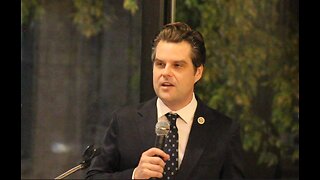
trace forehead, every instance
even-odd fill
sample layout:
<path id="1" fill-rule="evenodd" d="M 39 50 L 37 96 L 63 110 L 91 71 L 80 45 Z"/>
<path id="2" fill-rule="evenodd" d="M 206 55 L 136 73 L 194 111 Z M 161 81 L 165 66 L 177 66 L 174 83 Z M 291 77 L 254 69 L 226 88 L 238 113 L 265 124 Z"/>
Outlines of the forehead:
<path id="1" fill-rule="evenodd" d="M 160 41 L 157 46 L 156 49 L 156 59 L 165 60 L 183 60 L 187 61 L 190 60 L 191 62 L 191 46 L 188 42 L 184 41 L 177 43 L 174 42 Z"/>

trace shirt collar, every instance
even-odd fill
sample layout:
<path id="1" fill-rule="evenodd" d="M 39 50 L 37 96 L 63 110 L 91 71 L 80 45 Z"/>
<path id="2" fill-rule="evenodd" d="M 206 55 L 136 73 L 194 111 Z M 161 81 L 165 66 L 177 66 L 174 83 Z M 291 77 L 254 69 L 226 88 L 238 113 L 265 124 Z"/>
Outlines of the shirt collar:
<path id="1" fill-rule="evenodd" d="M 187 123 L 187 124 L 192 123 L 193 118 L 197 105 L 197 101 L 195 97 L 195 96 L 194 92 L 193 95 L 191 102 L 187 105 L 181 109 L 177 111 L 173 111 L 165 105 L 161 99 L 159 98 L 157 98 L 157 105 L 156 103 L 157 109 L 157 113 L 158 119 L 165 115 L 165 114 L 169 112 L 176 113 L 180 116 L 183 121 Z"/>

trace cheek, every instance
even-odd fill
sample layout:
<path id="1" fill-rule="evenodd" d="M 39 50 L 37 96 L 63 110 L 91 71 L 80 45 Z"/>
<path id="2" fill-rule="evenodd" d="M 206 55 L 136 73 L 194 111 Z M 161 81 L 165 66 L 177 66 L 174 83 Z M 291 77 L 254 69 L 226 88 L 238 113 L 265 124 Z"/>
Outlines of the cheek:
<path id="1" fill-rule="evenodd" d="M 159 78 L 159 73 L 155 70 L 153 70 L 153 82 L 156 82 Z"/>
<path id="2" fill-rule="evenodd" d="M 185 87 L 189 87 L 194 85 L 195 78 L 194 74 L 185 74 L 183 75 L 182 75 L 178 77 L 177 78 L 181 85 L 183 85 Z"/>

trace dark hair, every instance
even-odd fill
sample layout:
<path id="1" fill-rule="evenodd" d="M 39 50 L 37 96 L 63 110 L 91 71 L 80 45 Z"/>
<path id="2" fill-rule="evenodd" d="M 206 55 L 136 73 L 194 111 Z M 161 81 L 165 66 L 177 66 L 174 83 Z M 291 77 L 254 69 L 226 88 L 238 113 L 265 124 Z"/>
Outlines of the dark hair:
<path id="1" fill-rule="evenodd" d="M 178 43 L 184 41 L 188 42 L 191 46 L 192 50 L 191 51 L 191 57 L 194 67 L 198 67 L 205 64 L 206 58 L 206 51 L 203 38 L 200 32 L 197 31 L 190 28 L 187 24 L 180 22 L 173 22 L 175 23 L 170 23 L 164 26 L 154 40 L 152 46 L 152 61 L 154 61 L 156 48 L 158 44 L 161 40 L 164 41 Z"/>

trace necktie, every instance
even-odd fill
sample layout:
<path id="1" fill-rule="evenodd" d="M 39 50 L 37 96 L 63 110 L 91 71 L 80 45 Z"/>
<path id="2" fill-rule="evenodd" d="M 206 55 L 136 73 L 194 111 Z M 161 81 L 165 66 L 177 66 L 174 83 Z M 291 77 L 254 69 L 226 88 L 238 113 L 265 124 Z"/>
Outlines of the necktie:
<path id="1" fill-rule="evenodd" d="M 176 126 L 176 121 L 179 116 L 178 114 L 174 114 L 168 113 L 165 115 L 170 122 L 170 130 L 166 139 L 166 142 L 164 146 L 164 151 L 168 154 L 170 155 L 170 159 L 166 162 L 166 165 L 164 170 L 163 179 L 165 180 L 174 179 L 174 177 L 178 170 L 178 130 Z"/>

